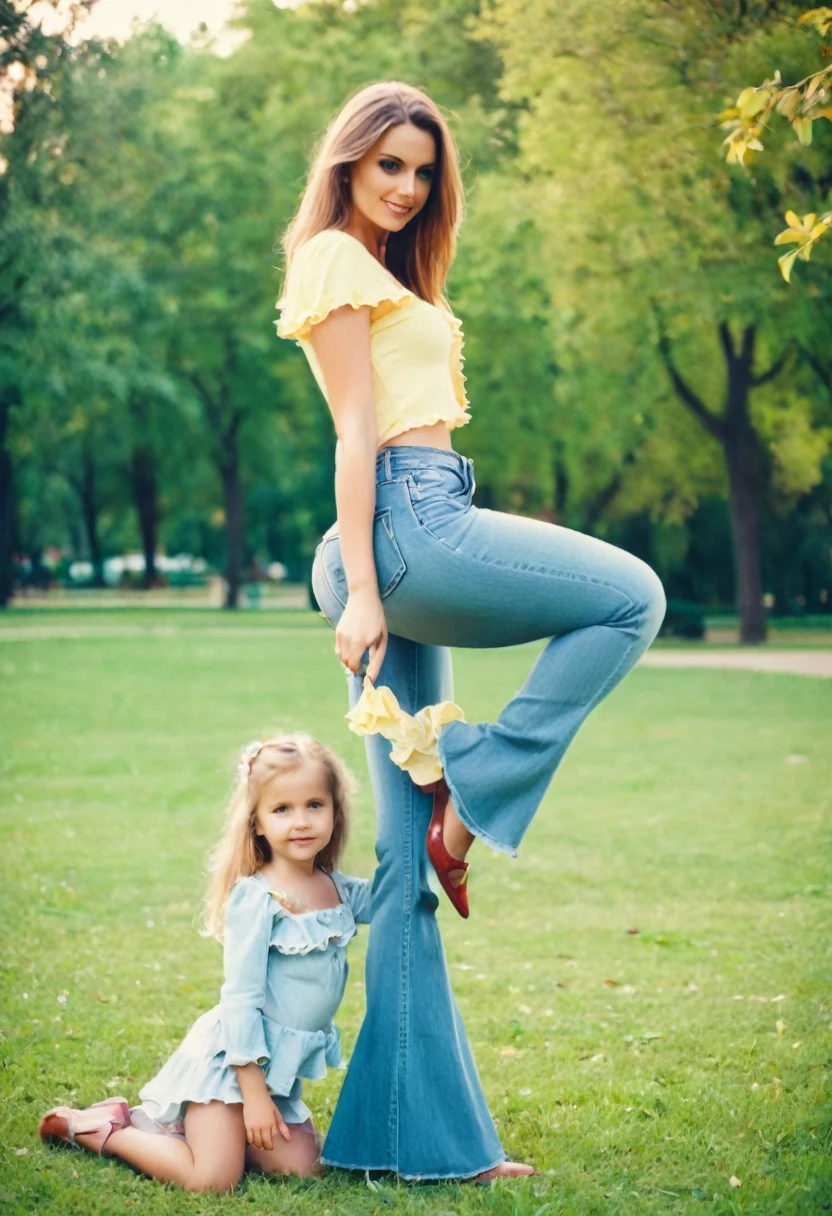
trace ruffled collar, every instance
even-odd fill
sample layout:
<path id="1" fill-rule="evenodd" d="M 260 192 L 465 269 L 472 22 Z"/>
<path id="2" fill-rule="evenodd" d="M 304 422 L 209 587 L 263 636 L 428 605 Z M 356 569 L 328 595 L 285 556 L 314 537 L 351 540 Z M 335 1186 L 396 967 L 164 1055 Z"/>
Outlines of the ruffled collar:
<path id="1" fill-rule="evenodd" d="M 262 885 L 269 891 L 274 918 L 270 944 L 281 953 L 294 955 L 326 950 L 330 943 L 334 941 L 338 948 L 345 948 L 357 931 L 355 920 L 349 905 L 343 898 L 336 906 L 293 913 L 282 904 L 268 885 L 267 880 L 258 872 L 256 876 Z M 339 896 L 344 894 L 335 878 L 331 876 Z"/>

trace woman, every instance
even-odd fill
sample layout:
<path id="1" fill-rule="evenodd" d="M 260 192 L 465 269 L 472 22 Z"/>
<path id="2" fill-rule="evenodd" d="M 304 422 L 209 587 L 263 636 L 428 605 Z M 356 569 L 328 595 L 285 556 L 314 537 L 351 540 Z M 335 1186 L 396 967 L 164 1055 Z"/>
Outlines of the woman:
<path id="1" fill-rule="evenodd" d="M 377 733 L 367 737 L 367 753 L 378 816 L 377 866 L 366 974 L 367 1011 L 323 1151 L 324 1163 L 351 1169 L 392 1170 L 404 1178 L 487 1178 L 532 1173 L 531 1167 L 506 1161 L 485 1101 L 447 974 L 427 871 L 426 831 L 432 825 L 430 856 L 441 882 L 459 911 L 467 915 L 467 851 L 475 838 L 513 855 L 566 748 L 586 716 L 634 664 L 656 635 L 665 610 L 661 583 L 643 562 L 598 540 L 547 523 L 475 508 L 473 463 L 453 450 L 451 431 L 469 422 L 461 356 L 462 332 L 442 293 L 463 211 L 457 150 L 439 109 L 421 90 L 396 82 L 379 82 L 357 92 L 332 121 L 316 157 L 297 215 L 283 238 L 288 268 L 277 333 L 298 340 L 329 405 L 337 433 L 335 484 L 337 519 L 317 547 L 312 584 L 323 612 L 335 629 L 336 653 L 348 671 L 352 707 L 362 695 L 363 659 L 370 683 L 389 687 L 408 714 L 452 696 L 450 646 L 496 647 L 549 638 L 523 686 L 493 725 L 450 721 L 437 737 L 442 773 L 434 798 L 391 761 L 389 742 Z"/>

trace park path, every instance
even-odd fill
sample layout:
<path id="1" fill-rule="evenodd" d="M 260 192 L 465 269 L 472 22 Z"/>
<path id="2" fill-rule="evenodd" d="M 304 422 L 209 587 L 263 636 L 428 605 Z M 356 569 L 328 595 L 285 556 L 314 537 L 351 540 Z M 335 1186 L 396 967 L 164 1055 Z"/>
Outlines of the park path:
<path id="1" fill-rule="evenodd" d="M 748 670 L 765 673 L 790 674 L 820 678 L 832 678 L 832 649 L 779 649 L 768 647 L 756 649 L 717 649 L 706 647 L 701 649 L 687 648 L 672 649 L 654 648 L 641 659 L 641 666 L 668 668 L 701 668 L 731 670 Z M 313 625 L 300 626 L 192 625 L 185 629 L 170 624 L 158 625 L 104 625 L 97 621 L 93 624 L 8 626 L 0 626 L 0 643 L 63 639 L 67 640 L 196 636 L 217 638 L 283 636 L 289 635 L 308 636 Z"/>
<path id="2" fill-rule="evenodd" d="M 672 668 L 700 668 L 746 670 L 768 673 L 791 674 L 821 678 L 832 678 L 832 650 L 780 650 L 767 648 L 734 650 L 652 649 L 643 658 L 640 663 L 646 666 Z"/>

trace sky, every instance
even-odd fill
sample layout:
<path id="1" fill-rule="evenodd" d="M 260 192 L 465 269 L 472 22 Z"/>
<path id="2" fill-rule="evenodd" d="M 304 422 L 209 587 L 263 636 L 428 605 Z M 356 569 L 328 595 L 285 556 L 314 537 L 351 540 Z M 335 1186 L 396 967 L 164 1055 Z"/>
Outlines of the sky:
<path id="1" fill-rule="evenodd" d="M 243 0 L 98 0 L 88 18 L 77 27 L 76 37 L 110 37 L 122 40 L 129 38 L 134 21 L 142 23 L 156 19 L 184 43 L 203 22 L 215 39 L 213 48 L 219 55 L 228 55 L 247 38 L 247 31 L 226 29 L 226 24 Z M 58 0 L 57 4 L 44 0 L 37 0 L 28 13 L 31 22 L 42 27 L 46 34 L 57 33 L 65 28 L 69 0 Z M 12 128 L 11 89 L 20 81 L 13 64 L 0 83 L 0 134 L 8 133 Z M 290 5 L 296 0 L 271 0 L 277 7 Z M 0 174 L 5 173 L 6 162 L 0 157 Z"/>
<path id="2" fill-rule="evenodd" d="M 238 6 L 238 0 L 98 0 L 90 16 L 78 29 L 79 35 L 87 37 L 114 37 L 120 40 L 129 38 L 133 21 L 145 22 L 152 19 L 157 20 L 183 41 L 203 22 L 216 37 L 218 53 L 228 53 L 246 37 L 241 31 L 223 31 L 225 25 Z M 34 7 L 42 9 L 43 27 L 48 32 L 53 22 L 60 22 L 51 5 L 44 3 Z"/>

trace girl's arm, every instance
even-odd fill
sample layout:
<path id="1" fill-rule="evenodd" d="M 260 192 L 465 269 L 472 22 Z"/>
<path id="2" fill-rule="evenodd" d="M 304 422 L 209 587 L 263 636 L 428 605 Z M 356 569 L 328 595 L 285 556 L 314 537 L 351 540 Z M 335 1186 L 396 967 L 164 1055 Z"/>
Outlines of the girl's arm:
<path id="1" fill-rule="evenodd" d="M 342 891 L 357 924 L 369 924 L 371 920 L 371 898 L 372 880 L 345 875 L 339 872 L 337 876 Z"/>
<path id="2" fill-rule="evenodd" d="M 311 341 L 324 378 L 337 436 L 335 490 L 340 546 L 349 592 L 347 605 L 336 628 L 336 652 L 352 673 L 358 672 L 365 650 L 371 651 L 367 674 L 374 683 L 382 664 L 387 644 L 387 627 L 379 594 L 373 552 L 373 520 L 375 505 L 375 464 L 378 441 L 370 352 L 370 308 L 345 305 L 335 309 L 311 330 Z"/>
<path id="3" fill-rule="evenodd" d="M 243 1097 L 243 1113 L 247 1142 L 255 1147 L 271 1151 L 273 1147 L 273 1135 L 275 1127 L 283 1139 L 289 1141 L 291 1137 L 287 1127 L 267 1088 L 263 1071 L 259 1064 L 250 1063 L 235 1068 L 237 1077 Z"/>
<path id="4" fill-rule="evenodd" d="M 226 908 L 223 941 L 224 978 L 220 996 L 219 1013 L 225 1064 L 235 1067 L 243 1098 L 243 1112 L 248 1142 L 259 1148 L 272 1148 L 272 1133 L 275 1127 L 286 1140 L 289 1134 L 268 1092 L 263 1066 L 270 1061 L 263 1020 L 269 951 L 274 913 L 271 896 L 264 884 L 254 877 L 240 879 L 232 888 Z"/>

